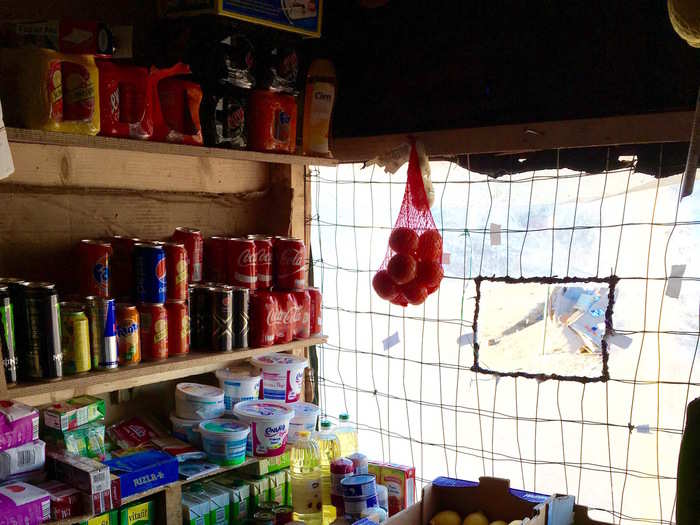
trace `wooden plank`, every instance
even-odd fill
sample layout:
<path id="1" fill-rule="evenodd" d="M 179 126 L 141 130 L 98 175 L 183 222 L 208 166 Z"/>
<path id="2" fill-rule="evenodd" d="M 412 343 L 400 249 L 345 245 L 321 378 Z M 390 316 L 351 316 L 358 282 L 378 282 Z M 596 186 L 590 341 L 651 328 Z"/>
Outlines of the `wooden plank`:
<path id="1" fill-rule="evenodd" d="M 309 164 L 318 165 L 335 165 L 338 161 L 329 158 L 239 150 L 193 146 L 97 136 L 91 136 L 7 127 L 9 142 L 20 142 L 36 144 L 47 144 L 61 146 L 73 146 L 93 148 L 104 150 L 131 151 L 164 155 L 171 155 L 226 159 L 230 160 L 303 165 Z"/>
<path id="2" fill-rule="evenodd" d="M 430 157 L 450 157 L 462 154 L 513 152 L 623 144 L 671 142 L 684 142 L 689 140 L 693 116 L 691 111 L 673 112 L 561 121 L 556 121 L 410 133 L 351 138 L 339 138 L 334 141 L 333 153 L 339 162 L 361 162 L 383 154 L 406 142 L 408 134 L 423 142 Z"/>
<path id="3" fill-rule="evenodd" d="M 215 193 L 240 193 L 265 190 L 270 183 L 268 164 L 260 162 L 166 154 L 157 155 L 136 151 L 119 151 L 80 147 L 10 142 L 16 172 L 0 184 L 21 184 L 60 187 L 80 187 Z"/>
<path id="4" fill-rule="evenodd" d="M 325 341 L 324 336 L 262 348 L 238 350 L 230 353 L 192 353 L 186 356 L 155 362 L 142 363 L 137 366 L 119 368 L 113 371 L 96 371 L 77 376 L 67 376 L 60 380 L 34 383 L 25 383 L 10 387 L 0 398 L 19 400 L 27 404 L 34 406 L 56 402 L 80 395 L 96 395 L 116 390 L 144 385 L 148 385 L 214 371 L 234 364 L 251 357 L 303 348 L 311 344 L 319 344 Z"/>
<path id="5" fill-rule="evenodd" d="M 159 522 L 169 525 L 180 525 L 183 523 L 182 510 L 182 485 L 179 483 L 168 486 L 164 492 L 164 516 L 161 516 Z"/>

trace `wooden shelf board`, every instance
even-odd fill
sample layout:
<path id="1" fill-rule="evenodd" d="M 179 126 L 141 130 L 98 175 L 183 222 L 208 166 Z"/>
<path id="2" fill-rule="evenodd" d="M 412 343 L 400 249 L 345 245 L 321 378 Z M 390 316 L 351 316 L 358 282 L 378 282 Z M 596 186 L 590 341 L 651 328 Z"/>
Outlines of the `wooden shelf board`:
<path id="1" fill-rule="evenodd" d="M 134 502 L 159 493 L 176 486 L 184 486 L 190 483 L 222 474 L 254 463 L 258 461 L 256 458 L 247 457 L 245 461 L 241 464 L 233 466 L 220 466 L 217 470 L 203 474 L 187 480 L 180 480 L 145 491 L 133 495 L 121 500 L 121 506 L 127 505 Z M 59 520 L 45 522 L 44 525 L 71 525 L 85 521 L 96 515 L 85 514 L 80 516 Z"/>
<path id="2" fill-rule="evenodd" d="M 151 153 L 227 159 L 231 160 L 285 164 L 333 166 L 337 164 L 337 160 L 331 158 L 237 150 L 135 140 L 110 137 L 94 136 L 7 127 L 8 141 L 16 142 L 51 145 L 95 148 L 107 150 L 122 150 Z"/>
<path id="3" fill-rule="evenodd" d="M 253 349 L 243 349 L 225 353 L 210 353 L 194 352 L 182 357 L 175 357 L 155 362 L 147 362 L 128 367 L 121 367 L 112 371 L 96 371 L 74 376 L 67 376 L 60 380 L 31 383 L 23 383 L 8 387 L 7 391 L 0 394 L 0 399 L 14 399 L 35 406 L 67 399 L 80 395 L 93 395 L 166 381 L 214 371 L 251 357 L 298 349 L 325 342 L 325 337 L 315 337 L 288 343 Z"/>

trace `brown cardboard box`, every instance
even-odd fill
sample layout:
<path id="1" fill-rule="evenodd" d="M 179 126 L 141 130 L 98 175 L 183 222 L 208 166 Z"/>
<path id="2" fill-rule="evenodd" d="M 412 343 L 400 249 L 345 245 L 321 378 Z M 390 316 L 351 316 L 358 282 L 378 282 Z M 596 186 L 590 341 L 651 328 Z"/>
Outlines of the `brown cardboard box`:
<path id="1" fill-rule="evenodd" d="M 443 481 L 453 482 L 457 486 L 431 485 L 423 489 L 422 500 L 390 518 L 385 525 L 428 525 L 431 518 L 441 510 L 454 510 L 464 518 L 467 514 L 481 510 L 490 521 L 503 520 L 507 523 L 525 518 L 531 518 L 527 525 L 547 525 L 547 496 L 539 494 L 526 493 L 522 491 L 511 491 L 509 481 L 505 479 L 485 477 L 481 477 L 478 484 L 471 482 L 463 482 L 439 478 Z M 575 505 L 575 525 L 609 525 L 589 518 L 586 507 Z"/>

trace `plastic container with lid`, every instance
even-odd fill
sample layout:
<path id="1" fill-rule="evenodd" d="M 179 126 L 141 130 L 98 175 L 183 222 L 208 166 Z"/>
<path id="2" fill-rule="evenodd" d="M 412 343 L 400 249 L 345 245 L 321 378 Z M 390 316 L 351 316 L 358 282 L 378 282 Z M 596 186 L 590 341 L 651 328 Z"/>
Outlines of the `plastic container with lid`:
<path id="1" fill-rule="evenodd" d="M 215 420 L 205 421 L 199 424 L 198 430 L 202 437 L 203 450 L 207 455 L 208 459 L 214 463 L 221 465 L 239 465 L 245 461 L 247 438 L 251 429 L 247 426 L 235 421 L 227 419 L 213 419 Z"/>
<path id="2" fill-rule="evenodd" d="M 240 368 L 227 368 L 219 370 L 215 372 L 217 378 L 224 393 L 224 400 L 225 410 L 227 414 L 233 414 L 233 408 L 238 402 L 243 401 L 258 399 L 260 390 L 261 376 L 250 368 L 238 367 Z"/>
<path id="3" fill-rule="evenodd" d="M 180 383 L 176 385 L 175 394 L 175 412 L 177 417 L 185 419 L 196 420 L 214 419 L 223 415 L 225 409 L 224 402 L 224 393 L 222 389 L 208 385 L 193 383 Z"/>
<path id="4" fill-rule="evenodd" d="M 294 415 L 294 410 L 285 404 L 263 400 L 240 401 L 234 408 L 234 414 L 242 423 L 250 426 L 250 435 L 247 446 L 248 453 L 257 457 L 272 457 L 281 455 L 286 450 L 290 422 Z"/>
<path id="5" fill-rule="evenodd" d="M 174 437 L 191 444 L 198 448 L 201 448 L 201 435 L 197 432 L 197 428 L 202 421 L 203 420 L 198 420 L 184 419 L 179 417 L 173 412 L 171 412 L 170 419 L 172 426 L 172 433 Z"/>
<path id="6" fill-rule="evenodd" d="M 252 358 L 251 363 L 262 370 L 262 381 L 261 386 L 263 393 L 263 398 L 267 400 L 274 400 L 289 403 L 297 402 L 300 396 L 303 382 L 304 370 L 308 364 L 306 359 L 286 354 L 273 354 Z"/>
<path id="7" fill-rule="evenodd" d="M 305 431 L 313 432 L 316 427 L 316 423 L 320 413 L 320 408 L 315 404 L 299 401 L 288 405 L 294 410 L 295 414 L 290 423 L 288 442 L 292 444 L 296 443 L 300 431 Z"/>

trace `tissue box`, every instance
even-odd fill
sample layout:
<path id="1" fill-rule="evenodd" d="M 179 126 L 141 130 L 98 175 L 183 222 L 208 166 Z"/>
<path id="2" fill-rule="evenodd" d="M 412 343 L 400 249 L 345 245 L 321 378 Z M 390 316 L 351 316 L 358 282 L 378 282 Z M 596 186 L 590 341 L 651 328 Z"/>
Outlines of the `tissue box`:
<path id="1" fill-rule="evenodd" d="M 48 492 L 42 489 L 23 482 L 9 482 L 0 486 L 0 515 L 5 523 L 41 523 L 50 519 L 50 496 Z"/>
<path id="2" fill-rule="evenodd" d="M 62 431 L 75 429 L 80 426 L 104 418 L 105 414 L 105 405 L 104 400 L 91 396 L 81 396 L 62 402 L 53 404 L 43 409 L 44 416 L 43 420 L 46 427 L 57 429 Z"/>
<path id="3" fill-rule="evenodd" d="M 0 403 L 0 451 L 19 446 L 33 441 L 39 439 L 39 414 L 37 410 L 24 404 L 9 400 L 2 400 Z"/>
<path id="4" fill-rule="evenodd" d="M 120 477 L 121 491 L 121 498 L 125 498 L 144 491 L 173 482 L 178 480 L 178 463 L 177 459 L 163 452 L 155 450 L 148 450 L 106 460 L 104 464 L 110 468 L 112 473 Z"/>

